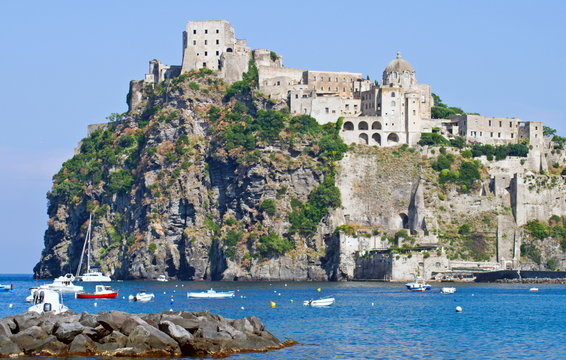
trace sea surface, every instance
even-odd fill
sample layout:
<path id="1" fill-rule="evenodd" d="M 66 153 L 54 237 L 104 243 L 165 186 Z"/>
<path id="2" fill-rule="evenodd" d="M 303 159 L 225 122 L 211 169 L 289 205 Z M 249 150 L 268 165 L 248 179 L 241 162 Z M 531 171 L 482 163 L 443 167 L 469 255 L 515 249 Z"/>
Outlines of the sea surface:
<path id="1" fill-rule="evenodd" d="M 198 311 L 208 310 L 228 318 L 237 318 L 256 315 L 265 323 L 267 329 L 281 340 L 292 338 L 300 344 L 284 349 L 265 353 L 234 355 L 231 359 L 523 359 L 566 359 L 566 285 L 537 285 L 539 292 L 529 292 L 530 284 L 433 284 L 433 289 L 425 293 L 408 292 L 401 283 L 359 282 L 326 283 L 308 282 L 190 282 L 124 281 L 110 283 L 119 293 L 118 299 L 76 300 L 72 295 L 64 295 L 64 303 L 75 312 L 87 311 L 93 313 L 112 309 L 136 313 L 175 310 Z M 0 283 L 13 283 L 14 292 L 0 292 L 0 317 L 25 312 L 30 305 L 24 302 L 30 287 L 47 282 L 33 280 L 31 275 L 0 275 Z M 187 299 L 187 292 L 210 289 L 238 291 L 235 299 Z M 334 296 L 337 304 L 326 308 L 311 308 L 302 306 L 303 300 L 315 299 L 324 296 Z M 128 295 L 137 293 L 140 289 L 156 294 L 155 301 L 147 303 L 134 303 L 127 300 Z M 456 294 L 440 294 L 440 286 L 456 286 Z M 82 284 L 87 292 L 94 290 L 94 283 Z M 457 305 L 463 308 L 461 313 L 454 312 Z M 277 304 L 275 308 L 270 307 L 270 300 Z"/>

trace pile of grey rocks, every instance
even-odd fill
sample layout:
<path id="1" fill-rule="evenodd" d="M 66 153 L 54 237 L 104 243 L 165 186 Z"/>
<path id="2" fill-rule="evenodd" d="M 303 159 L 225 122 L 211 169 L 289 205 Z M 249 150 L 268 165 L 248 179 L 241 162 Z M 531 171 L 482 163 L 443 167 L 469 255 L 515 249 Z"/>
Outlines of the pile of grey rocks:
<path id="1" fill-rule="evenodd" d="M 207 312 L 188 312 L 184 311 L 143 314 L 133 314 L 117 311 L 103 312 L 97 314 L 68 312 L 56 315 L 50 314 L 25 313 L 0 319 L 0 356 L 8 357 L 23 356 L 113 356 L 136 357 L 213 356 L 226 356 L 240 352 L 260 352 L 282 348 L 294 344 L 293 340 L 281 342 L 265 329 L 261 320 L 254 316 L 238 319 L 229 319 Z"/>

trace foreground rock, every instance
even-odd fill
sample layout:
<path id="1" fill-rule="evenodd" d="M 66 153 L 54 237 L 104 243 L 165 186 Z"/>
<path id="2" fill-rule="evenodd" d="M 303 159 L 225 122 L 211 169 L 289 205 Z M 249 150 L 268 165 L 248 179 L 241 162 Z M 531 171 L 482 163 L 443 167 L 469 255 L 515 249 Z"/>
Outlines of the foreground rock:
<path id="1" fill-rule="evenodd" d="M 206 312 L 193 313 L 184 311 L 143 314 L 133 314 L 117 311 L 110 311 L 97 314 L 82 313 L 76 314 L 69 312 L 60 315 L 25 313 L 0 319 L 0 357 L 29 356 L 109 356 L 142 357 L 203 356 L 226 356 L 240 352 L 260 352 L 277 349 L 296 344 L 293 340 L 281 342 L 265 329 L 263 323 L 255 316 L 238 319 L 229 319 Z"/>

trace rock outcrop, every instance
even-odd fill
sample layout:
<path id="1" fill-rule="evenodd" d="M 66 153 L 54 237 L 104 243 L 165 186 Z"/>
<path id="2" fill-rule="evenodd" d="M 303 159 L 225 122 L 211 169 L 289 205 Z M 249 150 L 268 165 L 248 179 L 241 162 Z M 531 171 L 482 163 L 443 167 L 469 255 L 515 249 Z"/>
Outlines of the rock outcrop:
<path id="1" fill-rule="evenodd" d="M 143 314 L 132 314 L 116 311 L 110 311 L 97 314 L 76 314 L 69 312 L 57 315 L 47 314 L 25 313 L 0 319 L 0 356 L 6 357 L 27 356 L 98 356 L 121 357 L 220 356 L 225 356 L 240 352 L 260 352 L 282 348 L 294 344 L 293 340 L 281 342 L 265 329 L 263 323 L 255 316 L 239 319 L 228 319 L 207 312 L 193 313 L 184 311 Z"/>

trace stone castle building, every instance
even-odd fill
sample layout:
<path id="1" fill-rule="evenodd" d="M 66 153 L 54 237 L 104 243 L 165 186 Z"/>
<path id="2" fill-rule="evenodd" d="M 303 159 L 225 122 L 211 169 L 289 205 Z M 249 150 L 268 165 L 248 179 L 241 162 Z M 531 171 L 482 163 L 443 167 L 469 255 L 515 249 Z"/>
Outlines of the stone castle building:
<path id="1" fill-rule="evenodd" d="M 544 145 L 543 126 L 541 122 L 524 122 L 516 118 L 498 118 L 475 115 L 461 115 L 446 119 L 431 119 L 431 109 L 434 105 L 430 85 L 417 83 L 415 70 L 399 53 L 384 69 L 381 84 L 364 79 L 361 73 L 320 71 L 284 67 L 282 57 L 269 49 L 257 49 L 252 51 L 247 45 L 245 40 L 237 39 L 230 23 L 224 20 L 189 21 L 183 34 L 183 54 L 182 65 L 166 65 L 157 60 L 149 61 L 149 71 L 142 82 L 132 82 L 129 99 L 130 108 L 135 107 L 140 99 L 139 90 L 144 83 L 157 83 L 189 71 L 206 68 L 217 71 L 220 77 L 229 84 L 242 79 L 242 74 L 248 71 L 249 61 L 253 61 L 258 70 L 258 90 L 276 101 L 287 101 L 291 114 L 307 114 L 313 116 L 320 123 L 336 122 L 340 116 L 344 118 L 341 134 L 345 142 L 385 147 L 403 144 L 416 145 L 423 132 L 439 131 L 447 137 L 462 136 L 469 142 L 495 145 L 520 142 L 527 139 L 535 151 L 542 151 Z"/>

